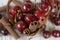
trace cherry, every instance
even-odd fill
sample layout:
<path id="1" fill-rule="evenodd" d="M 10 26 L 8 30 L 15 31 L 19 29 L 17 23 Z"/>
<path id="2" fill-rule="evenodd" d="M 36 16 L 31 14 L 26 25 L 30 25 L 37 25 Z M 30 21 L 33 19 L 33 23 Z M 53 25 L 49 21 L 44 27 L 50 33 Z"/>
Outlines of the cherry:
<path id="1" fill-rule="evenodd" d="M 22 4 L 21 8 L 22 12 L 28 12 L 32 10 L 32 4 L 28 2 L 26 2 Z"/>
<path id="2" fill-rule="evenodd" d="M 50 18 L 51 19 L 55 19 L 56 17 L 56 13 L 52 12 L 51 11 Z"/>
<path id="3" fill-rule="evenodd" d="M 56 37 L 60 37 L 60 31 L 56 30 L 55 29 L 52 33 L 52 36 Z"/>
<path id="4" fill-rule="evenodd" d="M 49 6 L 51 4 L 51 0 L 40 0 L 43 2 L 47 3 Z"/>
<path id="5" fill-rule="evenodd" d="M 21 11 L 19 6 L 15 6 L 13 7 L 9 10 L 9 14 L 13 16 L 14 18 L 15 16 L 18 12 L 18 10 Z"/>
<path id="6" fill-rule="evenodd" d="M 54 24 L 58 26 L 60 25 L 60 18 L 58 18 L 54 20 Z"/>
<path id="7" fill-rule="evenodd" d="M 59 8 L 60 8 L 60 0 L 56 0 L 56 2 Z"/>
<path id="8" fill-rule="evenodd" d="M 17 30 L 18 29 L 21 33 L 24 29 L 25 27 L 26 29 L 26 24 L 22 21 L 18 21 L 15 26 Z"/>
<path id="9" fill-rule="evenodd" d="M 39 11 L 35 11 L 34 15 L 36 16 L 37 20 L 39 20 L 42 16 L 43 18 L 43 13 L 42 13 Z"/>
<path id="10" fill-rule="evenodd" d="M 60 4 L 60 0 L 55 0 L 55 3 Z"/>
<path id="11" fill-rule="evenodd" d="M 6 35 L 10 34 L 9 33 L 6 29 L 2 27 L 0 30 L 0 32 L 1 34 L 6 36 Z"/>
<path id="12" fill-rule="evenodd" d="M 34 16 L 31 14 L 27 14 L 24 19 L 25 19 L 26 24 L 30 24 L 28 23 L 32 22 L 36 20 Z"/>
<path id="13" fill-rule="evenodd" d="M 45 2 L 41 3 L 37 3 L 36 5 L 36 9 L 43 13 L 47 12 L 48 8 L 48 7 L 47 3 L 43 3 Z"/>
<path id="14" fill-rule="evenodd" d="M 23 14 L 19 14 L 16 19 L 17 21 L 17 22 L 22 20 L 23 22 L 24 20 L 24 15 Z"/>
<path id="15" fill-rule="evenodd" d="M 52 34 L 48 31 L 44 31 L 43 34 L 44 38 L 49 38 L 51 35 Z"/>

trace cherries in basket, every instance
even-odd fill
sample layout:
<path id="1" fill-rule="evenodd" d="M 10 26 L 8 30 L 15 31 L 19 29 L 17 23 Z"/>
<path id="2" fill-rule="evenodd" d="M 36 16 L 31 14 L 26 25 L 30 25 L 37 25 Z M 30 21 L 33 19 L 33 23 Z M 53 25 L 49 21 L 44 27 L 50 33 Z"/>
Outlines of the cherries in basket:
<path id="1" fill-rule="evenodd" d="M 23 32 L 24 29 L 29 28 L 29 24 L 34 21 L 39 21 L 39 20 L 44 18 L 45 20 L 44 16 L 45 18 L 44 14 L 48 11 L 50 5 L 51 8 L 51 1 L 49 0 L 41 0 L 41 2 L 34 5 L 31 1 L 25 1 L 20 5 L 22 6 L 15 6 L 11 8 L 10 7 L 9 13 L 11 18 L 14 20 L 15 24 L 14 27 L 15 25 L 16 29 L 17 29 L 21 32 Z M 50 17 L 50 18 L 53 22 L 54 24 L 59 25 L 60 25 L 60 16 L 58 17 L 55 16 L 58 14 L 54 14 L 57 12 L 51 12 Z M 49 34 L 50 37 L 50 33 L 48 32 L 43 32 L 47 34 L 45 35 Z M 59 15 L 60 15 L 60 14 L 59 13 Z M 42 21 L 43 21 L 43 20 L 42 19 Z"/>
<path id="2" fill-rule="evenodd" d="M 48 11 L 48 7 L 49 5 L 45 3 L 46 2 L 36 4 L 36 8 L 34 4 L 33 5 L 31 1 L 25 1 L 25 2 L 20 5 L 22 6 L 15 6 L 11 8 L 10 7 L 9 13 L 12 19 L 14 20 L 16 29 L 17 29 L 21 32 L 23 32 L 24 29 L 29 27 L 29 24 L 34 21 L 39 21 L 40 19 L 41 18 L 45 15 L 42 15 Z M 40 11 L 40 9 L 41 9 L 41 10 Z"/>

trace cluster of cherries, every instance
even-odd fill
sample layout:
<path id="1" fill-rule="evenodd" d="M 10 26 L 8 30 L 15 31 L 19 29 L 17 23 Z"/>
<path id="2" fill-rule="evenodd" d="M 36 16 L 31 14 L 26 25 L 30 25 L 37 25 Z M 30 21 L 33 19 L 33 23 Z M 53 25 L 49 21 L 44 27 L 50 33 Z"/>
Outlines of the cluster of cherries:
<path id="1" fill-rule="evenodd" d="M 12 7 L 9 11 L 10 16 L 14 21 L 15 19 L 15 25 L 16 29 L 17 29 L 21 32 L 23 32 L 24 29 L 28 27 L 29 27 L 29 25 L 31 22 L 40 20 L 41 16 L 42 18 L 43 16 L 48 10 L 48 6 L 51 6 L 51 1 L 49 0 L 41 0 L 41 3 L 37 3 L 36 5 L 32 4 L 32 2 L 31 1 L 27 1 L 23 2 L 21 6 L 16 6 Z M 60 22 L 57 21 L 60 21 L 60 17 L 58 18 L 54 21 L 56 25 L 60 25 Z M 56 16 L 52 11 L 50 17 L 53 21 L 55 17 Z M 57 1 L 55 2 L 59 4 L 59 1 Z M 48 31 L 47 33 L 50 35 L 50 33 Z M 55 32 L 51 33 L 54 34 L 54 33 Z M 60 14 L 59 13 L 59 15 L 60 15 Z M 46 33 L 46 32 L 45 31 L 45 33 Z"/>
<path id="2" fill-rule="evenodd" d="M 58 18 L 55 12 L 53 12 L 50 14 L 50 18 L 53 23 L 58 26 L 60 25 L 60 13 Z"/>
<path id="3" fill-rule="evenodd" d="M 44 31 L 43 34 L 44 38 L 49 38 L 51 35 L 56 38 L 59 37 L 60 37 L 60 31 L 56 30 L 51 31 L 53 32 L 48 31 Z"/>
<path id="4" fill-rule="evenodd" d="M 22 5 L 21 6 L 14 6 L 14 7 L 10 8 L 9 12 L 10 16 L 14 21 L 15 22 L 15 27 L 16 27 L 16 29 L 18 29 L 20 32 L 23 32 L 24 29 L 30 26 L 29 25 L 31 22 L 40 20 L 41 17 L 43 17 L 43 16 L 48 11 L 48 6 L 51 6 L 51 1 L 50 0 L 41 0 L 41 3 L 37 3 L 35 6 L 31 1 L 26 1 L 22 3 Z M 50 18 L 51 20 L 54 20 L 55 23 L 56 25 L 60 25 L 60 22 L 57 21 L 60 21 L 60 16 L 57 19 L 55 18 L 56 17 L 56 14 L 55 13 L 52 13 L 50 14 Z M 56 30 L 53 31 L 52 34 L 54 37 L 60 37 L 60 31 Z M 43 35 L 45 38 L 49 38 L 51 34 L 49 31 L 45 31 L 43 32 Z M 0 29 L 0 31 L 3 35 L 7 35 L 8 34 L 8 31 L 5 29 L 4 28 Z M 56 1 L 56 3 L 58 3 L 58 4 L 60 3 L 59 1 Z M 59 14 L 60 15 L 60 14 Z M 56 19 L 56 20 L 55 19 Z"/>
<path id="5" fill-rule="evenodd" d="M 37 4 L 35 5 L 31 3 L 33 2 L 29 1 L 26 1 L 22 3 L 21 8 L 20 6 L 16 6 L 12 7 L 9 11 L 10 16 L 14 21 L 15 19 L 15 25 L 16 29 L 17 29 L 21 32 L 23 32 L 24 29 L 29 27 L 29 25 L 31 22 L 40 20 L 41 16 L 42 18 L 43 16 L 47 11 L 46 8 L 47 10 L 49 5 L 47 3 L 43 2 Z"/>

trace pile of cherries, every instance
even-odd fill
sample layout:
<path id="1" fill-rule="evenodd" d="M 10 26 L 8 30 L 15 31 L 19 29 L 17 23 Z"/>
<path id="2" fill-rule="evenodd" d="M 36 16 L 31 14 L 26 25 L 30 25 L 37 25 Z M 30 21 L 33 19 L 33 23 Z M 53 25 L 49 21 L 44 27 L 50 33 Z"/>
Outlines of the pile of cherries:
<path id="1" fill-rule="evenodd" d="M 40 20 L 41 17 L 43 17 L 43 15 L 47 12 L 49 4 L 48 6 L 48 4 L 44 2 L 38 3 L 35 5 L 31 3 L 33 2 L 30 1 L 26 1 L 22 3 L 21 7 L 19 6 L 15 6 L 11 8 L 10 7 L 9 13 L 11 18 L 14 20 L 16 29 L 17 29 L 21 32 L 23 32 L 24 29 L 29 27 L 29 25 L 31 22 Z M 47 10 L 46 11 L 46 9 L 47 9 Z"/>
<path id="2" fill-rule="evenodd" d="M 33 5 L 31 1 L 24 1 L 21 6 L 15 6 L 11 8 L 10 7 L 9 14 L 10 14 L 10 16 L 14 21 L 15 22 L 15 27 L 16 27 L 16 29 L 18 29 L 20 32 L 23 32 L 24 29 L 29 27 L 29 25 L 31 22 L 40 20 L 40 17 L 43 17 L 44 14 L 48 11 L 48 6 L 51 6 L 51 1 L 50 0 L 41 0 L 41 3 L 37 3 L 35 6 L 34 4 Z M 51 20 L 54 20 L 54 21 L 56 25 L 60 25 L 60 22 L 57 21 L 60 21 L 60 16 L 57 19 L 55 18 L 56 17 L 56 14 L 54 14 L 53 12 L 51 12 L 50 17 Z M 57 0 L 56 3 L 58 3 L 59 4 Z M 60 15 L 60 14 L 59 15 Z M 54 18 L 55 18 L 55 19 Z M 55 19 L 56 19 L 56 20 Z M 49 33 L 49 32 L 48 32 Z"/>
<path id="3" fill-rule="evenodd" d="M 34 5 L 31 1 L 24 1 L 21 6 L 15 6 L 9 9 L 9 14 L 11 19 L 13 19 L 15 24 L 14 25 L 16 27 L 16 29 L 18 29 L 20 32 L 23 32 L 24 29 L 29 27 L 29 25 L 31 22 L 33 22 L 33 21 L 39 21 L 41 17 L 43 17 L 43 15 L 48 11 L 48 7 L 51 6 L 51 0 L 41 0 L 41 3 L 38 3 Z M 60 25 L 60 16 L 57 19 L 55 18 L 56 16 L 55 12 L 53 13 L 52 11 L 50 15 L 50 19 L 53 20 L 53 21 L 56 25 Z M 60 37 L 60 31 L 56 30 L 53 31 L 52 34 L 54 37 Z M 43 35 L 45 38 L 49 38 L 51 34 L 49 31 L 45 31 L 43 32 Z M 2 28 L 0 29 L 0 33 L 2 33 L 3 35 L 6 35 L 9 33 L 5 28 Z M 58 3 L 59 6 L 60 2 L 58 1 L 55 2 Z M 60 15 L 60 14 L 59 14 Z"/>

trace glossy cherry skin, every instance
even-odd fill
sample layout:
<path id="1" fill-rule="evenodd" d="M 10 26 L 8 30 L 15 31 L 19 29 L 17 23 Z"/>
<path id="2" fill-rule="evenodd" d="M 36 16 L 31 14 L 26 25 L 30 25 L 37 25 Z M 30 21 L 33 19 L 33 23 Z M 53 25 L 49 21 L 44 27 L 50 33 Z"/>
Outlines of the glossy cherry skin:
<path id="1" fill-rule="evenodd" d="M 49 38 L 51 35 L 52 34 L 48 31 L 44 31 L 43 34 L 44 38 Z"/>
<path id="2" fill-rule="evenodd" d="M 58 26 L 60 26 L 60 18 L 56 18 L 54 21 L 54 24 Z"/>
<path id="3" fill-rule="evenodd" d="M 55 3 L 60 4 L 60 0 L 55 0 Z"/>
<path id="4" fill-rule="evenodd" d="M 15 6 L 13 7 L 9 10 L 9 14 L 13 16 L 14 18 L 15 16 L 18 12 L 16 11 L 19 10 L 21 11 L 19 6 Z"/>
<path id="5" fill-rule="evenodd" d="M 60 31 L 56 30 L 55 29 L 52 33 L 52 36 L 56 37 L 60 37 Z"/>
<path id="6" fill-rule="evenodd" d="M 22 12 L 28 12 L 32 10 L 32 8 L 33 8 L 31 3 L 27 2 L 26 2 L 22 4 L 21 8 Z"/>
<path id="7" fill-rule="evenodd" d="M 9 33 L 6 29 L 2 27 L 0 30 L 0 33 L 5 36 L 9 34 Z"/>
<path id="8" fill-rule="evenodd" d="M 43 13 L 39 11 L 35 11 L 34 15 L 36 16 L 37 20 L 40 20 L 41 17 L 43 17 Z"/>
<path id="9" fill-rule="evenodd" d="M 19 14 L 16 19 L 18 23 L 18 21 L 24 21 L 24 17 L 26 17 L 22 14 Z"/>
<path id="10" fill-rule="evenodd" d="M 18 29 L 21 33 L 24 29 L 25 27 L 26 29 L 26 24 L 22 21 L 18 21 L 15 26 L 17 30 Z"/>
<path id="11" fill-rule="evenodd" d="M 36 10 L 38 10 L 43 13 L 46 13 L 48 9 L 48 7 L 47 3 L 43 3 L 45 2 L 36 4 Z"/>
<path id="12" fill-rule="evenodd" d="M 52 12 L 51 12 L 50 17 L 51 20 L 56 18 L 56 13 Z"/>
<path id="13" fill-rule="evenodd" d="M 35 21 L 36 19 L 34 18 L 36 17 L 31 14 L 27 14 L 24 19 L 25 19 L 25 23 L 28 24 L 31 22 Z"/>
<path id="14" fill-rule="evenodd" d="M 51 0 L 40 0 L 43 2 L 47 3 L 49 6 L 51 4 Z"/>
<path id="15" fill-rule="evenodd" d="M 55 0 L 55 4 L 57 4 L 60 9 L 60 0 Z"/>

